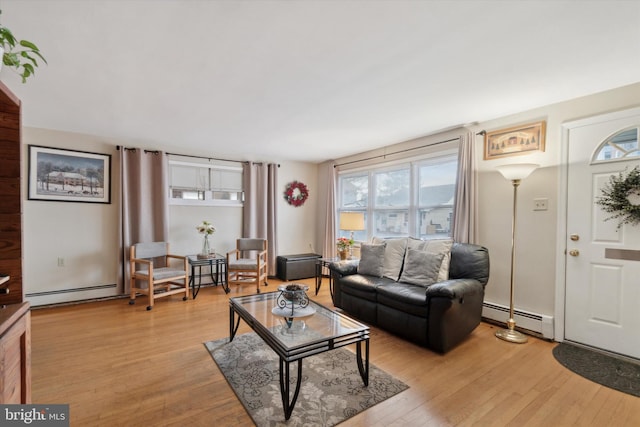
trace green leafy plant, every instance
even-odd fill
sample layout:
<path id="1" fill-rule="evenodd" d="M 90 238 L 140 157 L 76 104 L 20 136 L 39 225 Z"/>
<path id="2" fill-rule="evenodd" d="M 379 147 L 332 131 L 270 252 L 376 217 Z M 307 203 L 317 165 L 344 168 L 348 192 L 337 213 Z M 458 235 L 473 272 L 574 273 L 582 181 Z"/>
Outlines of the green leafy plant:
<path id="1" fill-rule="evenodd" d="M 621 228 L 623 224 L 631 224 L 635 225 L 640 223 L 640 204 L 637 203 L 640 198 L 640 168 L 636 165 L 626 176 L 622 171 L 617 175 L 612 175 L 601 191 L 601 195 L 595 202 L 601 206 L 604 211 L 613 215 L 604 220 L 618 219 L 619 223 L 617 228 Z"/>
<path id="2" fill-rule="evenodd" d="M 22 83 L 26 83 L 26 79 L 35 73 L 35 67 L 38 67 L 38 58 L 47 64 L 47 62 L 40 52 L 39 48 L 32 42 L 25 40 L 18 40 L 8 28 L 0 25 L 0 45 L 4 50 L 2 61 L 4 65 L 13 69 L 22 77 Z"/>

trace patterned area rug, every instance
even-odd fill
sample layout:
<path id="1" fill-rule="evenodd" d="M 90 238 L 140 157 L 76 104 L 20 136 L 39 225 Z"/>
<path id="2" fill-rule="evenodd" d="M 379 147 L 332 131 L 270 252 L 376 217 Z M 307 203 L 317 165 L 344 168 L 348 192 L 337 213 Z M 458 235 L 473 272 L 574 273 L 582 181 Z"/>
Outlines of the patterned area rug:
<path id="1" fill-rule="evenodd" d="M 601 385 L 629 394 L 640 397 L 640 365 L 605 354 L 562 342 L 553 349 L 553 356 L 564 366 L 575 373 Z"/>
<path id="2" fill-rule="evenodd" d="M 333 426 L 380 402 L 385 400 L 408 388 L 408 386 L 370 363 L 369 378 L 369 386 L 365 387 L 358 371 L 355 354 L 343 347 L 303 359 L 302 382 L 299 395 L 290 419 L 285 421 L 280 392 L 278 357 L 254 332 L 234 337 L 233 342 L 229 343 L 227 338 L 221 340 L 206 342 L 205 346 L 251 417 L 258 426 Z M 297 363 L 291 363 L 292 394 L 295 387 Z"/>

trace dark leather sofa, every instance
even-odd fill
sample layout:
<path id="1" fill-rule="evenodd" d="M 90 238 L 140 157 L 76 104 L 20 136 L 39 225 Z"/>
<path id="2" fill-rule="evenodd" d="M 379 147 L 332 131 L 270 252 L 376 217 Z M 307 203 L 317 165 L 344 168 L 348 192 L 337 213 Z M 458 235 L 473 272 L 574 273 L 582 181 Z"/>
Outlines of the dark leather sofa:
<path id="1" fill-rule="evenodd" d="M 450 253 L 449 279 L 425 287 L 393 280 L 385 277 L 376 277 L 358 274 L 358 261 L 343 261 L 332 263 L 330 267 L 333 281 L 333 301 L 335 306 L 363 321 L 372 324 L 420 345 L 441 353 L 445 353 L 465 339 L 480 324 L 485 287 L 489 276 L 489 255 L 487 249 L 478 245 L 454 243 Z"/>

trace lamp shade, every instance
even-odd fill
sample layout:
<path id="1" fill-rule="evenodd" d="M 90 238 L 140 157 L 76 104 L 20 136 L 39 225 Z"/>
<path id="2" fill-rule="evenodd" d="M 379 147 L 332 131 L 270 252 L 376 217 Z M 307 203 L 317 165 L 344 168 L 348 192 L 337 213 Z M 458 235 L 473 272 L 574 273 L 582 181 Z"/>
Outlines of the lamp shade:
<path id="1" fill-rule="evenodd" d="M 364 212 L 341 212 L 339 220 L 340 224 L 339 225 L 340 230 L 355 231 L 365 230 L 364 217 Z"/>
<path id="2" fill-rule="evenodd" d="M 503 176 L 505 178 L 509 180 L 521 180 L 526 178 L 540 165 L 531 163 L 521 163 L 519 164 L 514 164 L 498 166 L 496 168 Z"/>

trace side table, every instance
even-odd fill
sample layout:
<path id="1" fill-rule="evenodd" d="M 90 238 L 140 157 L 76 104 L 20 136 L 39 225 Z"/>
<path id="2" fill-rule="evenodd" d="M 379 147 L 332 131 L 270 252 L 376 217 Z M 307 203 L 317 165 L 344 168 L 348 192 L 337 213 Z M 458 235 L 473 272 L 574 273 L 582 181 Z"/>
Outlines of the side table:
<path id="1" fill-rule="evenodd" d="M 317 295 L 319 291 L 322 284 L 322 277 L 323 269 L 328 267 L 333 262 L 339 261 L 341 259 L 338 257 L 332 257 L 328 258 L 319 258 L 316 260 L 315 283 L 316 281 L 315 294 Z M 332 280 L 330 271 L 328 276 L 329 282 L 330 293 L 333 298 L 333 291 Z"/>
<path id="2" fill-rule="evenodd" d="M 195 299 L 200 289 L 202 280 L 202 267 L 209 267 L 212 280 L 215 285 L 222 285 L 224 292 L 229 293 L 228 283 L 226 283 L 226 277 L 227 261 L 225 256 L 218 254 L 212 254 L 212 258 L 200 258 L 196 255 L 187 255 L 188 261 L 191 267 L 190 282 L 192 289 L 193 300 Z M 199 268 L 197 289 L 196 290 L 195 275 L 195 267 Z"/>

